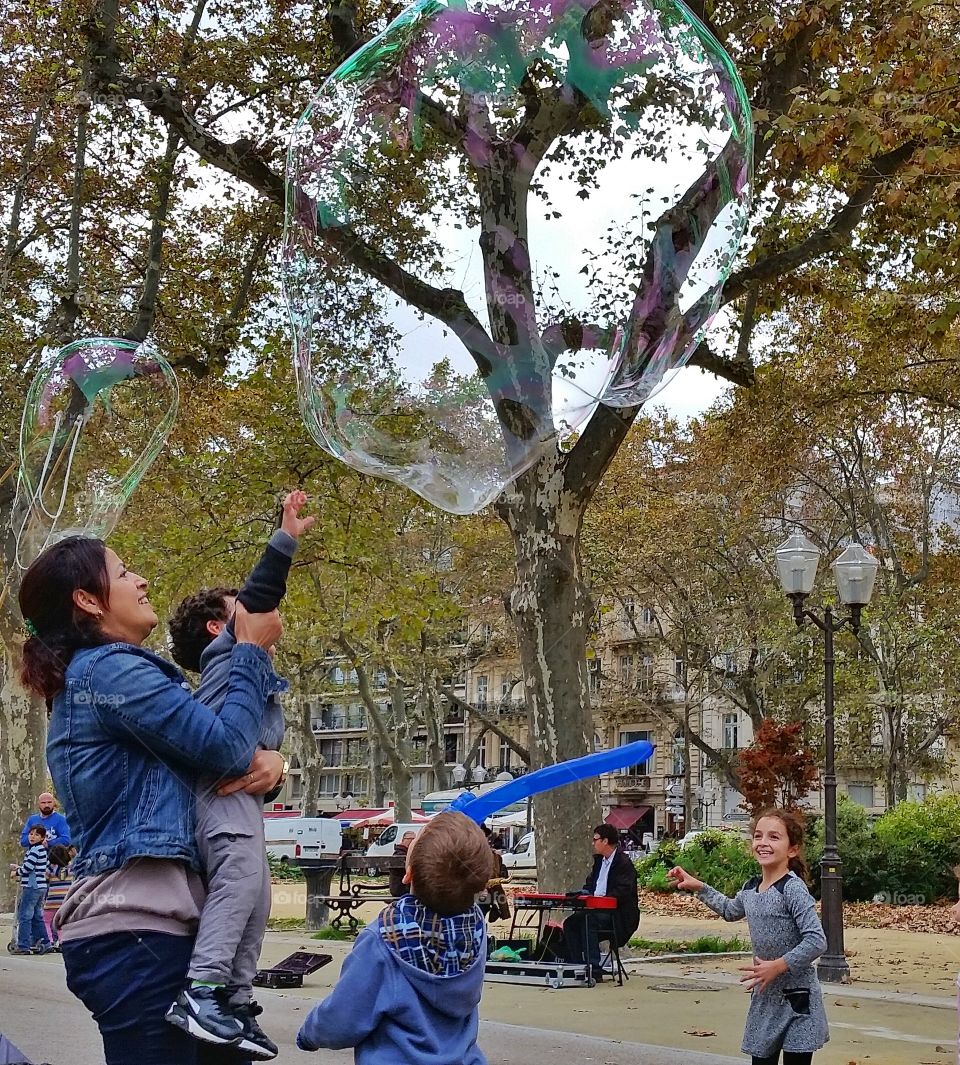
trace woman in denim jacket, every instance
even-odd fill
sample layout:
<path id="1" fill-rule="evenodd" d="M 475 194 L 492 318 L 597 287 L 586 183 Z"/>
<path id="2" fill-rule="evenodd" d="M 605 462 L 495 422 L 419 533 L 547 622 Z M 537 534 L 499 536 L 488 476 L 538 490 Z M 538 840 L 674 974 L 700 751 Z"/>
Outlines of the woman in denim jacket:
<path id="1" fill-rule="evenodd" d="M 45 698 L 51 711 L 47 748 L 48 766 L 80 850 L 75 865 L 77 879 L 56 916 L 69 988 L 95 1016 L 104 1044 L 106 1065 L 239 1065 L 244 1060 L 234 1050 L 200 1044 L 164 1021 L 164 1013 L 184 982 L 204 892 L 194 831 L 194 778 L 199 771 L 230 779 L 224 788 L 262 794 L 272 789 L 282 774 L 282 758 L 275 752 L 254 750 L 267 697 L 279 686 L 267 651 L 283 632 L 278 613 L 248 614 L 238 603 L 228 694 L 219 716 L 194 699 L 179 669 L 141 646 L 158 622 L 147 596 L 147 584 L 100 541 L 74 535 L 43 551 L 24 576 L 18 598 L 29 636 L 24 645 L 21 680 L 28 689 Z"/>

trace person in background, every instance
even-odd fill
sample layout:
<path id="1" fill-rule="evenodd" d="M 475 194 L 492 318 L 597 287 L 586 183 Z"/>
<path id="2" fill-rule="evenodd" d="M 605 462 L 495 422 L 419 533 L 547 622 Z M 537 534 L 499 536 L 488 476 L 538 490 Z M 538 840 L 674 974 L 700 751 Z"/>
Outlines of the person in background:
<path id="1" fill-rule="evenodd" d="M 43 907 L 46 891 L 47 852 L 44 841 L 45 831 L 43 825 L 34 825 L 29 829 L 28 838 L 29 848 L 22 863 L 15 869 L 13 875 L 19 878 L 20 891 L 16 915 L 16 946 L 9 953 L 23 955 L 34 953 L 45 953 L 51 946 L 43 920 Z"/>
<path id="2" fill-rule="evenodd" d="M 28 831 L 35 825 L 41 825 L 45 831 L 45 846 L 49 847 L 59 844 L 66 846 L 71 845 L 71 837 L 69 825 L 64 816 L 56 810 L 56 801 L 53 795 L 47 791 L 38 796 L 38 813 L 34 813 L 27 819 L 21 834 L 20 843 L 22 847 L 28 847 Z"/>
<path id="3" fill-rule="evenodd" d="M 615 937 L 618 947 L 625 945 L 640 924 L 637 871 L 634 865 L 618 845 L 619 839 L 617 830 L 609 824 L 595 826 L 593 833 L 594 859 L 593 866 L 580 894 L 615 897 L 618 903 L 615 910 L 580 911 L 572 914 L 564 921 L 563 930 L 569 961 L 587 961 L 597 970 L 600 964 L 599 941 L 605 935 Z"/>
<path id="4" fill-rule="evenodd" d="M 407 887 L 405 881 L 406 868 L 389 870 L 389 890 L 391 895 L 396 898 L 407 894 Z M 408 830 L 403 835 L 401 840 L 395 845 L 393 855 L 406 857 L 413 840 L 417 837 L 415 832 Z"/>
<path id="5" fill-rule="evenodd" d="M 60 843 L 48 848 L 47 892 L 43 908 L 43 917 L 48 935 L 55 949 L 59 949 L 58 938 L 53 922 L 55 916 L 65 898 L 73 881 L 70 865 L 77 852 L 76 847 L 66 847 Z"/>

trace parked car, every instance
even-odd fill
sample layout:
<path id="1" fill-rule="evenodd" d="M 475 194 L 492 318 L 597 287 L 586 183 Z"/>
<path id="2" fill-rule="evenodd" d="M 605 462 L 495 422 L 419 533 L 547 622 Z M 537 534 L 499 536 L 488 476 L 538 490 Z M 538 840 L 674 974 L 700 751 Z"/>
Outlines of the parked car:
<path id="1" fill-rule="evenodd" d="M 387 826 L 374 842 L 370 844 L 365 852 L 365 856 L 388 856 L 393 855 L 395 847 L 407 832 L 412 832 L 416 835 L 428 822 L 421 822 L 417 823 L 400 823 Z"/>
<path id="2" fill-rule="evenodd" d="M 537 874 L 536 857 L 536 842 L 534 832 L 524 833 L 511 850 L 502 854 L 503 863 L 509 874 L 518 878 L 529 877 L 535 878 Z"/>
<path id="3" fill-rule="evenodd" d="M 264 817 L 265 849 L 282 862 L 288 862 L 299 857 L 339 856 L 342 845 L 342 835 L 339 821 L 333 818 L 299 817 Z"/>

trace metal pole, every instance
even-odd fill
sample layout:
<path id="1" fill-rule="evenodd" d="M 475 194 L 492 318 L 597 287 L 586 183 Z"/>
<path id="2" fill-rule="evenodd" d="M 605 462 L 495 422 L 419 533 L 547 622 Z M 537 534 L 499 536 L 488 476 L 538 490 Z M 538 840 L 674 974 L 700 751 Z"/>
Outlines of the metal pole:
<path id="1" fill-rule="evenodd" d="M 822 921 L 827 942 L 827 950 L 818 962 L 818 974 L 821 981 L 849 983 L 849 968 L 844 951 L 842 900 L 842 864 L 837 847 L 837 820 L 835 754 L 834 688 L 834 621 L 831 607 L 826 606 L 823 627 L 825 640 L 824 663 L 825 730 L 824 816 L 825 830 L 825 843 L 821 866 L 821 885 Z"/>

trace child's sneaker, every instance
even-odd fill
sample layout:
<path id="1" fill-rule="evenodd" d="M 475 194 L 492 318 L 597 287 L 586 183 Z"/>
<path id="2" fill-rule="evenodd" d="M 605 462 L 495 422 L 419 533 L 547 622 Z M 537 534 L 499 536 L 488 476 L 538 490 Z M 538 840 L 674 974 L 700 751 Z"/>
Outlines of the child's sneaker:
<path id="1" fill-rule="evenodd" d="M 168 1022 L 184 1030 L 196 1039 L 216 1044 L 234 1046 L 239 1043 L 244 1031 L 242 1022 L 233 1015 L 226 987 L 188 986 L 182 990 L 165 1015 Z"/>
<path id="2" fill-rule="evenodd" d="M 243 1035 L 237 1047 L 238 1051 L 243 1051 L 249 1057 L 255 1060 L 270 1060 L 276 1057 L 278 1053 L 278 1046 L 265 1034 L 255 1018 L 263 1012 L 262 1008 L 256 1002 L 252 1001 L 246 1004 L 233 1006 L 234 1015 L 241 1021 L 244 1030 Z"/>

